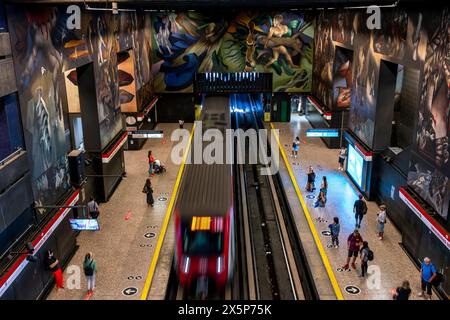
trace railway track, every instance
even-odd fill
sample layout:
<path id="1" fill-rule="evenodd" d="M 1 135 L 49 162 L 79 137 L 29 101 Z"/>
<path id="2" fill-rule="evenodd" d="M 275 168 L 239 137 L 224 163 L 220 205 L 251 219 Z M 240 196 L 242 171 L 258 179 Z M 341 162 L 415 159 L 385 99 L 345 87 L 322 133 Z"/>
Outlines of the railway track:
<path id="1" fill-rule="evenodd" d="M 172 266 L 165 299 L 176 300 L 207 299 L 214 300 L 315 300 L 319 298 L 305 255 L 285 193 L 278 173 L 274 175 L 261 175 L 260 170 L 264 165 L 258 163 L 250 165 L 248 159 L 249 154 L 247 148 L 245 164 L 239 164 L 236 160 L 233 169 L 234 178 L 236 247 L 236 261 L 233 279 L 224 292 L 211 292 L 206 296 L 199 296 L 195 286 L 188 291 L 179 286 L 174 266 Z M 233 121 L 233 128 L 247 129 L 252 128 L 256 130 L 263 127 L 258 109 L 254 107 L 251 96 L 248 96 L 248 105 L 253 106 L 243 112 L 236 112 Z"/>

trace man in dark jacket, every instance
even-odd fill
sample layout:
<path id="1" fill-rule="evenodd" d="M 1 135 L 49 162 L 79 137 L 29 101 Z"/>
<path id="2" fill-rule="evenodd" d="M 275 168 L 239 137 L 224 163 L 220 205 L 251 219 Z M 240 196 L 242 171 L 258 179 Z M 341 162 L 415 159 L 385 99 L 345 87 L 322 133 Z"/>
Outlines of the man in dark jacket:
<path id="1" fill-rule="evenodd" d="M 361 194 L 358 195 L 359 199 L 355 201 L 353 211 L 355 214 L 356 224 L 355 228 L 359 228 L 361 227 L 361 223 L 364 216 L 367 212 L 367 206 L 364 200 L 363 199 L 363 195 Z"/>

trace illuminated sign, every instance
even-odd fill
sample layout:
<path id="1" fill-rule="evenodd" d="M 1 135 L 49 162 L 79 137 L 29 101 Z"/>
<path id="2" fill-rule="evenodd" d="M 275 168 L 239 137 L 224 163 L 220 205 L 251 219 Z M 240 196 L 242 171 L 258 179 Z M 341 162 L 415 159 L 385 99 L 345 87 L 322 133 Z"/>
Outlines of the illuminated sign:
<path id="1" fill-rule="evenodd" d="M 354 180 L 358 185 L 362 189 L 363 171 L 364 160 L 363 158 L 354 148 L 352 145 L 349 145 L 348 152 L 347 172 L 349 173 L 349 174 Z"/>
<path id="2" fill-rule="evenodd" d="M 140 130 L 136 131 L 133 131 L 131 132 L 132 138 L 136 139 L 137 138 L 163 138 L 164 136 L 163 131 L 161 130 Z"/>
<path id="3" fill-rule="evenodd" d="M 211 228 L 211 217 L 195 217 L 195 216 L 192 218 L 191 231 L 209 231 Z"/>
<path id="4" fill-rule="evenodd" d="M 70 224 L 73 230 L 78 231 L 98 231 L 99 229 L 99 225 L 97 220 L 95 219 L 69 219 Z"/>
<path id="5" fill-rule="evenodd" d="M 339 129 L 308 129 L 306 132 L 306 136 L 309 137 L 332 138 L 336 138 L 339 137 Z"/>

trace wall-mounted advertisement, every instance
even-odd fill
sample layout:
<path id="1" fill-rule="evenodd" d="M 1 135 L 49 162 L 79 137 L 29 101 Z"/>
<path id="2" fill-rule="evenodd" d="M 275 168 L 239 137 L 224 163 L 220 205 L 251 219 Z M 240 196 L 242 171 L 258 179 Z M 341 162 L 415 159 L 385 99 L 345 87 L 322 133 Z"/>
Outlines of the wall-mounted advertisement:
<path id="1" fill-rule="evenodd" d="M 347 171 L 348 173 L 353 179 L 360 188 L 365 189 L 362 187 L 363 177 L 363 172 L 364 160 L 362 156 L 358 153 L 352 145 L 349 145 L 348 152 L 348 156 Z"/>

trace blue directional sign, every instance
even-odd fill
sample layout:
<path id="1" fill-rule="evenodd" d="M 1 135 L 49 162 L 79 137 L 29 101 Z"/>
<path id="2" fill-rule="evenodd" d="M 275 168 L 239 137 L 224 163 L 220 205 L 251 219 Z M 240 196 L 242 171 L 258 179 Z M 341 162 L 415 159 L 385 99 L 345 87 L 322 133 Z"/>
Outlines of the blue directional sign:
<path id="1" fill-rule="evenodd" d="M 306 132 L 306 136 L 309 137 L 329 138 L 334 138 L 339 137 L 339 129 L 308 129 Z"/>

